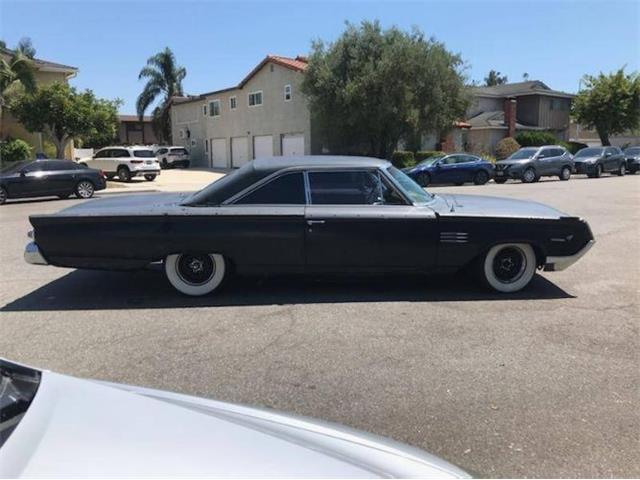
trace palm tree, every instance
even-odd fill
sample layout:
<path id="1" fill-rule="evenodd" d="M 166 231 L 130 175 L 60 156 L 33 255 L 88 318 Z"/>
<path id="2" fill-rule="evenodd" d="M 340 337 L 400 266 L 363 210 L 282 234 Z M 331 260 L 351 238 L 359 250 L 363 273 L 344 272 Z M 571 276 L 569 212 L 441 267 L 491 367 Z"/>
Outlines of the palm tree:
<path id="1" fill-rule="evenodd" d="M 11 92 L 15 93 L 16 89 L 21 86 L 28 92 L 34 92 L 36 87 L 35 72 L 35 67 L 33 61 L 19 49 L 14 51 L 2 48 L 0 53 L 5 55 L 0 55 L 0 139 L 3 138 L 2 125 L 2 118 L 7 99 Z"/>
<path id="2" fill-rule="evenodd" d="M 140 71 L 139 79 L 147 78 L 147 82 L 137 100 L 137 113 L 142 123 L 145 110 L 162 95 L 162 101 L 153 111 L 153 120 L 154 128 L 160 135 L 161 139 L 168 140 L 171 136 L 171 129 L 169 113 L 169 102 L 172 97 L 183 95 L 182 81 L 186 75 L 186 68 L 177 65 L 175 57 L 172 51 L 167 46 L 163 51 L 149 58 L 145 67 Z"/>

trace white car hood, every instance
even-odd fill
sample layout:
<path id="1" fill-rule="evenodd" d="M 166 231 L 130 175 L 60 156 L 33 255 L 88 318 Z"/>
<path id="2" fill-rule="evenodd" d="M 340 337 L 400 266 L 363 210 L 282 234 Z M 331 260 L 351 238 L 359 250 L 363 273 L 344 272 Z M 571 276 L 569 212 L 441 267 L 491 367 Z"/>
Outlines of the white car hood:
<path id="1" fill-rule="evenodd" d="M 0 450 L 0 477 L 176 477 L 410 477 L 469 478 L 466 473 L 436 457 L 399 443 L 339 426 L 265 410 L 153 390 L 77 379 L 45 371 L 34 399 L 25 415 Z"/>

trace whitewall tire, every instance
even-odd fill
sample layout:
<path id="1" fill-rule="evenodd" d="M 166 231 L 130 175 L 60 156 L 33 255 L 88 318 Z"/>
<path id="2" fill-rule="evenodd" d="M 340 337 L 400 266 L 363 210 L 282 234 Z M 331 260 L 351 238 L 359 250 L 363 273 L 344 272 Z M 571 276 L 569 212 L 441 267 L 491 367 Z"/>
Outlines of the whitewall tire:
<path id="1" fill-rule="evenodd" d="M 165 273 L 172 286 L 182 293 L 191 296 L 198 296 L 205 295 L 215 290 L 222 282 L 225 276 L 226 267 L 224 257 L 219 254 L 214 254 L 185 253 L 168 255 L 164 262 Z"/>
<path id="2" fill-rule="evenodd" d="M 491 248 L 486 255 L 481 265 L 481 274 L 482 278 L 487 285 L 498 292 L 505 293 L 511 293 L 516 292 L 526 287 L 532 279 L 535 273 L 537 265 L 536 256 L 534 251 L 531 245 L 522 243 L 510 243 L 497 245 Z"/>

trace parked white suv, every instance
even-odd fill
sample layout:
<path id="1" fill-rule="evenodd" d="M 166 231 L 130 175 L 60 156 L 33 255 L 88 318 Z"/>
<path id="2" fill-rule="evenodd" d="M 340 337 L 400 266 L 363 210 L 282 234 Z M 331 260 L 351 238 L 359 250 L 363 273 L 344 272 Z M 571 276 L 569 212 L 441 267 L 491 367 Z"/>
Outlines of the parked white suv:
<path id="1" fill-rule="evenodd" d="M 99 150 L 90 158 L 80 160 L 79 163 L 95 169 L 102 170 L 109 180 L 116 176 L 121 180 L 127 182 L 132 178 L 138 176 L 143 175 L 146 180 L 153 181 L 160 172 L 160 165 L 152 149 L 147 147 L 130 146 L 128 147 L 107 147 Z"/>
<path id="2" fill-rule="evenodd" d="M 156 148 L 155 153 L 158 160 L 162 168 L 172 168 L 178 166 L 185 168 L 188 168 L 190 164 L 190 158 L 188 150 L 184 147 L 178 146 L 161 146 Z"/>

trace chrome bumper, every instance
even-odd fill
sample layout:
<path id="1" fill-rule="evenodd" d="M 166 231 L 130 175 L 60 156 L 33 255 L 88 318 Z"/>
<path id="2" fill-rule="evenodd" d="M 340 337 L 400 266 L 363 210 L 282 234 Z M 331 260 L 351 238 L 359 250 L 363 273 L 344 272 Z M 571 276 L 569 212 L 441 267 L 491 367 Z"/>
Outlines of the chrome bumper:
<path id="1" fill-rule="evenodd" d="M 583 256 L 588 252 L 595 243 L 595 240 L 590 240 L 583 248 L 574 255 L 566 256 L 551 256 L 547 257 L 546 262 L 544 268 L 545 271 L 560 271 L 564 270 L 569 267 L 575 263 Z"/>
<path id="2" fill-rule="evenodd" d="M 48 263 L 42 255 L 36 243 L 34 242 L 29 242 L 26 246 L 24 253 L 24 258 L 26 262 L 31 264 L 38 265 L 48 265 Z"/>

